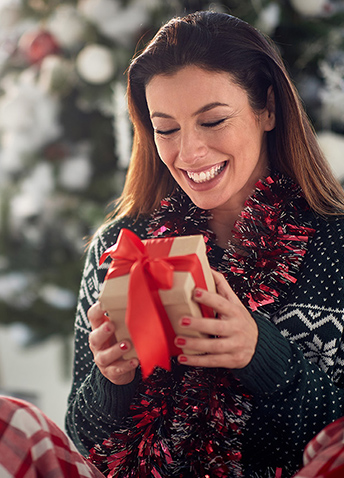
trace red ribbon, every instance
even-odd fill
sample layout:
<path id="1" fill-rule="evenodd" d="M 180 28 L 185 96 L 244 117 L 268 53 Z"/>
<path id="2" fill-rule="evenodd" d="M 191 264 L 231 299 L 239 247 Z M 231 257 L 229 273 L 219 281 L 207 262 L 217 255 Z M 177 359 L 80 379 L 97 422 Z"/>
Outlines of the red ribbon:
<path id="1" fill-rule="evenodd" d="M 116 244 L 105 251 L 100 260 L 101 265 L 109 255 L 113 259 L 108 270 L 105 280 L 130 273 L 128 292 L 128 302 L 125 319 L 130 334 L 141 364 L 143 376 L 147 377 L 157 365 L 170 371 L 170 357 L 181 353 L 180 349 L 174 345 L 175 333 L 158 294 L 158 289 L 172 289 L 174 271 L 186 271 L 192 274 L 196 287 L 207 288 L 201 264 L 196 254 L 180 256 L 168 256 L 175 238 L 154 239 L 147 241 L 146 245 L 130 230 L 122 229 L 120 233 Z M 213 317 L 213 311 L 208 307 L 201 305 L 202 315 L 206 317 Z"/>

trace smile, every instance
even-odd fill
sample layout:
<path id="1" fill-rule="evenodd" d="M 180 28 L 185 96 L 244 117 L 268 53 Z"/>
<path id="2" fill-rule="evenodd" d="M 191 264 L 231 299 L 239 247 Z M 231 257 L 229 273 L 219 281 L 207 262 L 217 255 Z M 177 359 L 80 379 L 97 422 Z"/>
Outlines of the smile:
<path id="1" fill-rule="evenodd" d="M 216 165 L 209 169 L 205 171 L 202 171 L 198 173 L 196 172 L 186 171 L 187 176 L 196 183 L 204 183 L 212 179 L 218 175 L 224 168 L 226 164 L 226 162 L 224 162 L 224 163 Z"/>

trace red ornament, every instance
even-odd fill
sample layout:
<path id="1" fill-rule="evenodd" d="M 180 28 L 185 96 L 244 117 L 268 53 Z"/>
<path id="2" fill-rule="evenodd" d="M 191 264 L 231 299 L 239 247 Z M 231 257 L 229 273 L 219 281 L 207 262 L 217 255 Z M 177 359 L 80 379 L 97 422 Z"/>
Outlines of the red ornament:
<path id="1" fill-rule="evenodd" d="M 60 47 L 54 36 L 50 32 L 43 30 L 33 31 L 24 33 L 20 40 L 19 44 L 19 48 L 26 58 L 31 64 L 39 63 L 47 56 L 52 54 L 56 54 L 60 52 Z"/>

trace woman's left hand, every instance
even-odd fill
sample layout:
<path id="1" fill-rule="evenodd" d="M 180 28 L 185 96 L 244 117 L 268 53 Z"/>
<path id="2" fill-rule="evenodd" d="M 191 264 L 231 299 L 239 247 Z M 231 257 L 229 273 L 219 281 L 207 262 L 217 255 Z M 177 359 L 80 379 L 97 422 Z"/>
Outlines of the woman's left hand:
<path id="1" fill-rule="evenodd" d="M 214 309 L 218 318 L 184 317 L 180 319 L 180 326 L 185 329 L 186 334 L 188 330 L 198 331 L 206 335 L 202 338 L 190 337 L 186 335 L 177 335 L 175 343 L 178 347 L 194 351 L 197 355 L 183 354 L 178 356 L 179 362 L 187 365 L 207 367 L 219 367 L 233 369 L 240 369 L 248 365 L 254 355 L 258 339 L 258 328 L 254 319 L 233 291 L 221 273 L 213 271 L 217 294 L 201 289 L 195 289 L 193 298 L 196 302 L 204 304 Z M 216 336 L 216 338 L 206 336 Z"/>

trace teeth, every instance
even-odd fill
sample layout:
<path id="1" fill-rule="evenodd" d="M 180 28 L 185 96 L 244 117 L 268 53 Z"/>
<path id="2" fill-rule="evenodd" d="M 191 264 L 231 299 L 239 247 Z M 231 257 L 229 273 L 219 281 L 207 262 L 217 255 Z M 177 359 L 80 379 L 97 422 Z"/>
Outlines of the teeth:
<path id="1" fill-rule="evenodd" d="M 203 183 L 212 179 L 220 173 L 223 169 L 225 165 L 225 163 L 224 163 L 220 165 L 217 165 L 206 171 L 205 172 L 203 171 L 199 173 L 186 171 L 189 178 L 193 180 L 196 183 Z"/>

